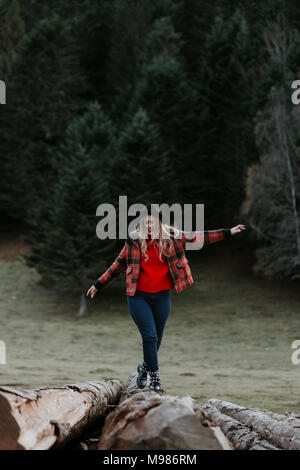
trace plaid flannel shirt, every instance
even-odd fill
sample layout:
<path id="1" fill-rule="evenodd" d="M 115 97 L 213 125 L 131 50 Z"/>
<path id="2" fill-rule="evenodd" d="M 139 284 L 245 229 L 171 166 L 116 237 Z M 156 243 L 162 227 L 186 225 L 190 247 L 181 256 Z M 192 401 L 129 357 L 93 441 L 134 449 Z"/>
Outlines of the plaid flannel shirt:
<path id="1" fill-rule="evenodd" d="M 171 237 L 173 241 L 171 254 L 166 257 L 174 287 L 177 294 L 187 287 L 192 285 L 194 282 L 188 260 L 185 256 L 186 243 L 191 242 L 199 248 L 231 237 L 231 228 L 223 229 L 188 232 L 186 231 L 180 231 L 180 238 Z M 141 251 L 138 242 L 128 237 L 123 247 L 118 256 L 112 264 L 100 277 L 97 281 L 97 289 L 100 290 L 112 282 L 119 275 L 125 271 L 126 273 L 126 294 L 132 297 L 135 293 L 140 270 L 140 255 Z"/>

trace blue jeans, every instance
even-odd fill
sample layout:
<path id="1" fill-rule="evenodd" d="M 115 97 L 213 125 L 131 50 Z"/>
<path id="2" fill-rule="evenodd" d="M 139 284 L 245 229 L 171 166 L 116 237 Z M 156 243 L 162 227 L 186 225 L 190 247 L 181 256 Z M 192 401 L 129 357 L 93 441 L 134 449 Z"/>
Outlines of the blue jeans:
<path id="1" fill-rule="evenodd" d="M 154 293 L 146 292 L 137 290 L 134 296 L 127 296 L 127 300 L 129 311 L 134 321 L 137 326 L 142 337 L 144 360 L 148 366 L 148 370 L 153 371 L 158 369 L 158 359 L 157 355 L 161 342 L 164 330 L 171 308 L 170 290 L 164 290 Z"/>

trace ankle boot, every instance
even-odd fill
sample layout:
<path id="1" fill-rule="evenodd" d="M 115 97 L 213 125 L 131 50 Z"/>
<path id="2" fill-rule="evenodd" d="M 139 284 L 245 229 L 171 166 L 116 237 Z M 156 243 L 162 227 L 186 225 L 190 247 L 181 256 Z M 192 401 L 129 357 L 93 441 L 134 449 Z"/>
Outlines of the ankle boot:
<path id="1" fill-rule="evenodd" d="M 161 386 L 159 374 L 159 370 L 158 369 L 154 371 L 149 371 L 150 378 L 150 382 L 149 389 L 154 391 L 158 392 L 161 390 Z"/>
<path id="2" fill-rule="evenodd" d="M 147 374 L 148 370 L 147 365 L 144 360 L 137 366 L 138 377 L 137 378 L 137 385 L 139 388 L 143 388 L 146 386 L 147 382 Z"/>

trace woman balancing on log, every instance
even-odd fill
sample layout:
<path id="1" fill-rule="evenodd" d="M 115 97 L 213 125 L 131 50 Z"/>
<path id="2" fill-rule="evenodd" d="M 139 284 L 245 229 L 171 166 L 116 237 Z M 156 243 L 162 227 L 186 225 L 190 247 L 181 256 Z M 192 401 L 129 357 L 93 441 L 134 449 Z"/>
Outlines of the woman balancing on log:
<path id="1" fill-rule="evenodd" d="M 194 283 L 188 261 L 185 255 L 186 242 L 200 245 L 200 247 L 229 238 L 245 229 L 245 225 L 238 225 L 232 228 L 191 232 L 183 231 L 162 222 L 162 212 L 149 204 L 145 204 L 146 209 L 142 211 L 138 226 L 128 237 L 123 248 L 114 262 L 89 289 L 86 294 L 92 298 L 98 291 L 102 289 L 117 277 L 121 272 L 126 271 L 127 301 L 129 311 L 141 335 L 143 347 L 143 360 L 137 367 L 137 387 L 144 388 L 147 384 L 147 376 L 149 372 L 150 380 L 149 389 L 159 392 L 161 388 L 158 363 L 158 352 L 171 307 L 170 291 L 174 289 L 178 293 Z"/>

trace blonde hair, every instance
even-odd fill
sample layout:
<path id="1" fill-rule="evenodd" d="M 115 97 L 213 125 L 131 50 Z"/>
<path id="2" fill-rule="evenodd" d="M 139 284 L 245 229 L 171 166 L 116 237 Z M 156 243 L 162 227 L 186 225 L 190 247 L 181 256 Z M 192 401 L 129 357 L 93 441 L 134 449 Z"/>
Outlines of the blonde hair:
<path id="1" fill-rule="evenodd" d="M 177 228 L 164 223 L 159 219 L 146 214 L 146 215 L 142 217 L 139 223 L 138 227 L 129 234 L 130 236 L 134 235 L 135 240 L 137 240 L 141 247 L 142 257 L 143 255 L 147 261 L 148 258 L 147 249 L 148 225 L 148 217 L 152 217 L 150 220 L 154 222 L 152 225 L 152 238 L 153 242 L 158 250 L 159 254 L 159 259 L 162 260 L 162 254 L 167 256 L 171 254 L 171 249 L 173 245 L 173 241 L 172 239 L 175 234 L 176 236 L 181 232 Z M 164 233 L 164 237 L 162 236 Z"/>

